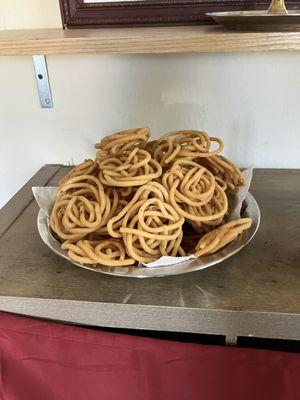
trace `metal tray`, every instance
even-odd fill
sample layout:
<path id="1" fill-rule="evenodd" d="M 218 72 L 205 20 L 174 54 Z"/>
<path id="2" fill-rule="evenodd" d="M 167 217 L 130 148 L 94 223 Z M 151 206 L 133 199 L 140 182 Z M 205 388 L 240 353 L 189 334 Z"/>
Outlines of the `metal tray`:
<path id="1" fill-rule="evenodd" d="M 223 249 L 212 255 L 207 256 L 171 265 L 161 267 L 129 266 L 131 267 L 111 267 L 99 265 L 83 265 L 70 260 L 66 250 L 62 250 L 59 242 L 51 235 L 49 228 L 49 219 L 40 208 L 37 220 L 38 231 L 43 241 L 53 252 L 77 266 L 94 271 L 116 276 L 127 277 L 141 278 L 160 277 L 172 275 L 182 274 L 207 268 L 215 265 L 232 256 L 243 248 L 254 236 L 260 224 L 260 212 L 259 207 L 254 197 L 249 192 L 242 206 L 242 217 L 250 217 L 253 221 L 251 228 L 241 234 L 238 238 Z"/>
<path id="2" fill-rule="evenodd" d="M 265 11 L 233 11 L 223 12 L 207 13 L 206 15 L 210 17 L 219 24 L 229 29 L 237 30 L 256 31 L 296 31 L 300 30 L 300 11 L 292 10 L 284 14 L 272 13 Z"/>

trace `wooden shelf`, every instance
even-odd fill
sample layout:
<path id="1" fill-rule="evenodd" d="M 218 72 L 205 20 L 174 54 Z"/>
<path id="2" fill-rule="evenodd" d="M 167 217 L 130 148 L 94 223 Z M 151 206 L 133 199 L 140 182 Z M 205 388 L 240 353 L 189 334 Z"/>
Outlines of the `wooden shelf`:
<path id="1" fill-rule="evenodd" d="M 57 29 L 0 31 L 0 55 L 65 54 L 130 53 L 166 53 L 225 52 L 291 50 L 300 50 L 300 32 L 241 32 L 227 31 L 218 26 L 177 26 L 171 27 L 118 28 L 98 29 L 79 29 L 69 30 Z"/>

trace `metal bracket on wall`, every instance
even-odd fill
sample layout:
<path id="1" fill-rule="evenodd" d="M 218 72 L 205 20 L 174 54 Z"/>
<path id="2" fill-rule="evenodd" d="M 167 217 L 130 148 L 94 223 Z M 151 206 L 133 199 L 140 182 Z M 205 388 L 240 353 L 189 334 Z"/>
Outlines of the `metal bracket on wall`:
<path id="1" fill-rule="evenodd" d="M 33 55 L 33 61 L 35 72 L 40 102 L 42 108 L 53 108 L 53 105 L 50 85 L 49 82 L 47 67 L 46 58 L 44 55 Z"/>

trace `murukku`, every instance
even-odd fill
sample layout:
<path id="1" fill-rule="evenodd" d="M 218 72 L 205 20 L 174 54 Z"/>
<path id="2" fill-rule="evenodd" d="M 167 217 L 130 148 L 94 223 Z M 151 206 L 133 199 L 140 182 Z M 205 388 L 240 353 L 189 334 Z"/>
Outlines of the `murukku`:
<path id="1" fill-rule="evenodd" d="M 204 223 L 218 220 L 226 214 L 228 207 L 228 203 L 226 195 L 224 191 L 215 180 L 213 174 L 205 168 L 194 162 L 189 160 L 176 160 L 169 171 L 164 174 L 162 178 L 162 185 L 168 190 L 170 198 L 170 203 L 178 213 L 189 221 Z"/>
<path id="2" fill-rule="evenodd" d="M 196 207 L 186 204 L 183 207 L 187 213 L 187 217 L 186 218 L 187 222 L 193 222 L 194 229 L 196 229 L 196 226 L 200 227 L 202 231 L 207 231 L 211 229 L 208 227 L 216 227 L 220 225 L 223 221 L 223 219 L 226 214 L 228 210 L 228 202 L 226 194 L 222 188 L 216 183 L 215 191 L 210 201 L 202 206 Z M 192 216 L 193 217 L 188 217 L 188 214 Z"/>
<path id="3" fill-rule="evenodd" d="M 188 254 L 194 254 L 199 257 L 214 253 L 234 240 L 245 230 L 251 226 L 251 219 L 247 218 L 225 223 L 228 212 L 228 203 L 226 191 L 235 192 L 244 184 L 243 174 L 231 161 L 220 155 L 224 147 L 221 139 L 210 137 L 207 133 L 193 130 L 181 130 L 167 133 L 158 140 L 150 141 L 150 128 L 137 128 L 116 133 L 105 138 L 95 146 L 98 150 L 95 161 L 89 159 L 73 168 L 65 177 L 60 180 L 58 193 L 50 218 L 50 224 L 53 231 L 62 242 L 62 248 L 68 251 L 68 256 L 75 262 L 90 265 L 102 264 L 110 267 L 135 265 L 140 262 L 145 263 L 153 262 L 163 256 L 184 256 Z"/>
<path id="4" fill-rule="evenodd" d="M 100 161 L 99 164 L 100 171 L 99 176 L 100 181 L 105 185 L 118 187 L 139 186 L 149 182 L 154 179 L 158 178 L 162 173 L 162 169 L 158 162 L 152 159 L 150 154 L 146 151 L 135 147 L 133 150 L 128 150 L 118 156 L 110 156 Z"/>
<path id="5" fill-rule="evenodd" d="M 60 187 L 61 186 L 65 183 L 71 178 L 82 175 L 90 175 L 97 176 L 98 174 L 98 163 L 90 159 L 87 159 L 82 163 L 76 166 L 65 176 L 58 182 L 58 186 Z"/>
<path id="6" fill-rule="evenodd" d="M 216 252 L 234 240 L 245 230 L 250 229 L 252 222 L 252 218 L 242 218 L 227 223 L 215 229 L 201 237 L 193 253 L 195 256 L 199 257 L 212 254 Z"/>
<path id="7" fill-rule="evenodd" d="M 152 182 L 139 188 L 133 198 L 125 208 L 115 217 L 108 222 L 108 232 L 111 237 L 122 238 L 125 244 L 128 254 L 137 261 L 145 263 L 152 262 L 161 256 L 168 255 L 175 256 L 179 249 L 182 238 L 182 226 L 184 220 L 169 203 L 169 195 L 165 188 L 160 184 L 156 182 Z"/>
<path id="8" fill-rule="evenodd" d="M 207 133 L 194 130 L 179 130 L 164 134 L 158 141 L 153 156 L 163 167 L 170 164 L 177 159 L 193 160 L 197 158 L 202 158 L 211 157 L 220 153 L 223 149 L 224 145 L 221 139 L 214 137 L 210 137 Z M 213 142 L 217 143 L 217 148 L 213 150 L 211 149 Z"/>
<path id="9" fill-rule="evenodd" d="M 60 188 L 50 218 L 50 223 L 53 230 L 62 240 L 74 240 L 79 239 L 88 234 L 97 230 L 106 225 L 111 212 L 111 203 L 109 198 L 105 192 L 99 179 L 91 175 L 82 175 L 68 179 Z"/>
<path id="10" fill-rule="evenodd" d="M 245 184 L 245 181 L 242 173 L 239 168 L 235 166 L 232 162 L 223 156 L 219 155 L 204 159 L 198 159 L 199 164 L 204 165 L 208 169 L 215 175 L 215 179 L 223 182 L 226 187 L 225 191 L 227 188 L 231 191 L 236 192 L 239 188 Z"/>
<path id="11" fill-rule="evenodd" d="M 92 175 L 88 175 L 82 174 L 83 175 L 76 176 L 67 180 L 59 189 L 57 196 L 58 199 L 65 195 L 82 195 L 97 201 L 100 203 L 102 208 L 104 208 L 105 203 L 107 200 L 105 195 L 104 188 L 98 177 Z"/>
<path id="12" fill-rule="evenodd" d="M 126 151 L 131 150 L 137 147 L 141 149 L 144 149 L 150 136 L 150 129 L 147 127 L 143 128 L 138 128 L 126 130 L 110 135 L 104 138 L 98 143 L 94 146 L 98 149 L 100 149 L 96 156 L 97 159 L 102 159 L 106 155 L 112 155 L 116 156 L 125 152 Z"/>
<path id="13" fill-rule="evenodd" d="M 89 200 L 83 196 L 67 196 L 67 195 L 55 202 L 51 215 L 50 220 L 51 227 L 55 233 L 59 236 L 60 239 L 67 240 L 77 240 L 90 233 L 100 228 L 103 223 L 102 215 L 100 210 L 100 206 L 97 202 Z"/>
<path id="14" fill-rule="evenodd" d="M 128 257 L 125 249 L 124 244 L 121 240 L 113 239 L 108 239 L 104 240 L 95 241 L 85 240 L 81 240 L 74 244 L 67 241 L 62 244 L 62 248 L 68 250 L 68 254 L 69 258 L 76 262 L 83 264 L 101 264 L 107 266 L 126 266 L 133 265 L 136 261 L 132 258 Z"/>
<path id="15" fill-rule="evenodd" d="M 120 189 L 109 187 L 105 187 L 105 192 L 108 197 L 110 201 L 110 212 L 107 218 L 107 221 L 119 214 L 119 213 L 128 203 L 129 202 L 127 198 L 129 196 L 128 192 L 124 192 L 127 196 L 123 197 L 124 191 L 123 193 Z M 107 223 L 106 225 L 101 227 L 94 233 L 97 235 L 108 235 L 107 227 Z"/>

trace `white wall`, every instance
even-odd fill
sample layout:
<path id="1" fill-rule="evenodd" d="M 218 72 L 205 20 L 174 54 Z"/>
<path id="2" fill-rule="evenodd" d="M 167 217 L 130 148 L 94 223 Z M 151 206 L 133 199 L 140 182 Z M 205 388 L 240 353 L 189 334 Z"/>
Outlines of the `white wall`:
<path id="1" fill-rule="evenodd" d="M 0 57 L 0 207 L 45 163 L 76 163 L 93 153 L 93 143 L 106 134 L 125 128 L 146 125 L 150 125 L 155 135 L 171 129 L 190 128 L 207 130 L 210 134 L 222 137 L 226 146 L 226 153 L 241 166 L 300 168 L 299 150 L 300 146 L 300 53 L 276 53 L 172 55 L 88 56 L 48 56 L 48 65 L 55 108 L 48 110 L 40 109 L 31 57 Z M 23 6 L 23 19 L 18 15 L 19 24 L 23 27 L 35 26 L 45 21 L 45 27 L 52 20 L 52 27 L 59 26 L 60 22 L 56 0 L 41 2 L 30 0 L 22 1 L 0 0 L 1 3 L 18 5 L 22 3 L 39 5 L 39 11 L 35 15 L 35 22 L 27 25 L 27 13 Z M 5 26 L 12 27 L 13 19 L 0 9 Z M 43 13 L 44 2 L 48 13 Z M 50 6 L 54 8 L 49 16 Z"/>
<path id="2" fill-rule="evenodd" d="M 44 28 L 61 27 L 61 21 L 59 7 L 59 0 L 0 0 L 0 29 L 25 29 Z"/>

